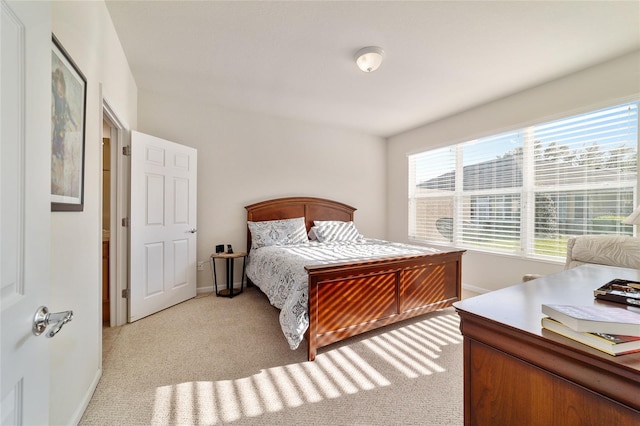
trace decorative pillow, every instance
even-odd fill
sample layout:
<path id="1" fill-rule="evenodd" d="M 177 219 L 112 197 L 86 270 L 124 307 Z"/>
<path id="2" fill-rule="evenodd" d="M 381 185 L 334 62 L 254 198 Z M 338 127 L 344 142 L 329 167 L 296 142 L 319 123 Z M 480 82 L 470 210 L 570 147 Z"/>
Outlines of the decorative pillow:
<path id="1" fill-rule="evenodd" d="M 355 226 L 353 222 L 340 222 L 332 224 L 325 224 L 314 227 L 314 231 L 318 241 L 323 242 L 348 241 L 352 242 L 357 241 L 362 237 Z"/>
<path id="2" fill-rule="evenodd" d="M 309 240 L 313 241 L 317 240 L 317 236 L 315 232 L 315 231 L 317 228 L 316 226 L 312 226 L 309 231 L 308 234 L 308 236 Z"/>
<path id="3" fill-rule="evenodd" d="M 318 240 L 318 238 L 316 234 L 316 230 L 318 226 L 327 225 L 335 225 L 344 223 L 348 223 L 344 221 L 332 220 L 314 220 L 314 224 L 309 231 L 308 235 L 309 239 L 313 241 Z"/>
<path id="4" fill-rule="evenodd" d="M 314 224 L 315 226 L 330 225 L 335 225 L 345 223 L 349 223 L 349 222 L 334 220 L 314 220 Z"/>
<path id="5" fill-rule="evenodd" d="M 262 247 L 277 245 L 291 245 L 303 243 L 308 241 L 304 216 L 299 218 L 278 220 L 257 222 L 248 221 L 248 226 L 251 233 L 252 244 L 251 248 L 256 249 Z"/>

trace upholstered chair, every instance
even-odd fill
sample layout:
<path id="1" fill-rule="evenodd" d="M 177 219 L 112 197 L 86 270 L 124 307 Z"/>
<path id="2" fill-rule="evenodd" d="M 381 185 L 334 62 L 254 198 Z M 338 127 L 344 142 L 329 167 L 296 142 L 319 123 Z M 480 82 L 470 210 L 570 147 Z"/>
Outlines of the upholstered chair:
<path id="1" fill-rule="evenodd" d="M 595 264 L 622 267 L 636 269 L 640 269 L 640 238 L 627 236 L 609 235 L 586 235 L 570 237 L 567 243 L 567 253 L 565 265 L 565 269 L 569 269 L 584 264 Z M 536 274 L 528 274 L 523 277 L 523 281 L 529 281 L 540 277 L 542 275 Z"/>

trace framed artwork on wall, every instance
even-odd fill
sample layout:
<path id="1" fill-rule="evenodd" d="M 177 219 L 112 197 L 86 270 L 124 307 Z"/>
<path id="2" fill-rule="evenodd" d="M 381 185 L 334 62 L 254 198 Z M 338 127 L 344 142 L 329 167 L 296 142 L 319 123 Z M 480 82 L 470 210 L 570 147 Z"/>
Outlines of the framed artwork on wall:
<path id="1" fill-rule="evenodd" d="M 54 35 L 52 35 L 52 51 L 51 88 L 52 92 L 51 111 L 51 141 L 52 147 L 51 170 L 51 211 L 83 211 L 84 197 L 84 163 L 86 108 L 86 97 L 87 89 L 86 79 L 79 69 Z"/>

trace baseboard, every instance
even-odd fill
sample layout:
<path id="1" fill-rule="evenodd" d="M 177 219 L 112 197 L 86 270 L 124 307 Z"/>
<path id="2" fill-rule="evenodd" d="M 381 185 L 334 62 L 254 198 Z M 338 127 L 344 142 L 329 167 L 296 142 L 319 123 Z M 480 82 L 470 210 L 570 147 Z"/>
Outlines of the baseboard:
<path id="1" fill-rule="evenodd" d="M 96 389 L 102 375 L 102 367 L 97 372 L 83 399 L 82 400 L 81 404 L 77 409 L 73 416 L 73 423 L 71 424 L 78 425 L 81 419 L 89 404 Z"/>
<path id="2" fill-rule="evenodd" d="M 213 285 L 209 286 L 203 287 L 197 287 L 196 292 L 197 290 L 197 294 L 209 293 L 213 292 Z"/>
<path id="3" fill-rule="evenodd" d="M 471 285 L 462 283 L 462 287 L 465 291 L 466 290 L 476 293 L 480 294 L 484 294 L 489 292 L 493 290 L 490 290 Z"/>
<path id="4" fill-rule="evenodd" d="M 199 294 L 210 293 L 214 291 L 214 289 L 213 284 L 209 286 L 201 287 L 197 287 L 196 289 L 196 293 Z M 239 281 L 234 283 L 234 293 L 236 288 L 238 291 L 241 287 L 241 283 Z M 220 291 L 223 287 L 220 283 L 218 287 Z M 246 288 L 246 284 L 245 282 L 245 286 Z"/>

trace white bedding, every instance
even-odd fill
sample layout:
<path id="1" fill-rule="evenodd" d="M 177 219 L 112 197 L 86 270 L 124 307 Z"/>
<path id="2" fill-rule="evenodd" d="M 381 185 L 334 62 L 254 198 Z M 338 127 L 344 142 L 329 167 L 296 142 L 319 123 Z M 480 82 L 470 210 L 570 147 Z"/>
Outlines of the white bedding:
<path id="1" fill-rule="evenodd" d="M 296 349 L 302 340 L 309 324 L 308 311 L 308 276 L 304 266 L 350 261 L 360 261 L 370 259 L 405 255 L 438 253 L 438 249 L 364 238 L 356 242 L 324 242 L 310 241 L 306 243 L 284 246 L 269 246 L 251 250 L 248 258 L 246 272 L 248 278 L 266 294 L 271 304 L 281 310 L 279 318 L 282 330 L 291 348 Z"/>

